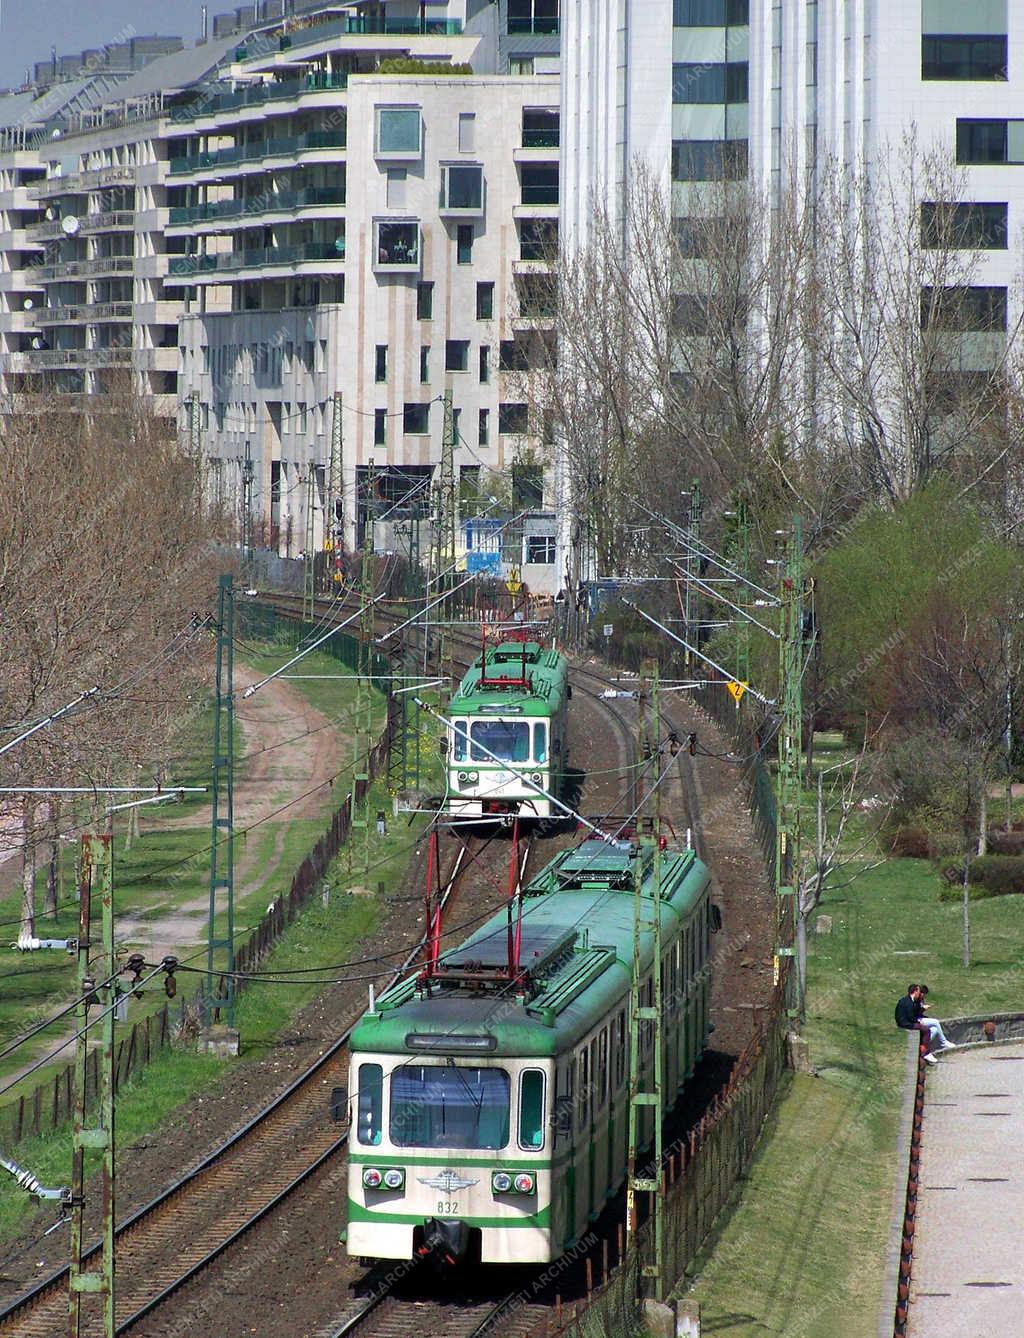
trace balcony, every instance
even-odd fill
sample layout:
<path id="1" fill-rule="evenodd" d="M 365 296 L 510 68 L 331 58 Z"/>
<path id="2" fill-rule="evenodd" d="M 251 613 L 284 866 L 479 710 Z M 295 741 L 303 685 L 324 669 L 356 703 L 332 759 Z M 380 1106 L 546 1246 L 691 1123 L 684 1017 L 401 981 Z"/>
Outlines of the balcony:
<path id="1" fill-rule="evenodd" d="M 36 326 L 41 327 L 51 325 L 84 321 L 131 320 L 133 315 L 133 303 L 129 301 L 121 302 L 91 303 L 42 307 L 34 312 Z"/>
<path id="2" fill-rule="evenodd" d="M 304 78 L 277 82 L 252 84 L 233 90 L 209 94 L 190 106 L 176 109 L 170 118 L 174 123 L 190 121 L 221 112 L 260 106 L 273 101 L 294 99 L 309 93 L 332 91 L 344 91 L 348 85 L 348 73 L 311 73 Z"/>
<path id="3" fill-rule="evenodd" d="M 525 149 L 545 149 L 558 148 L 560 144 L 560 129 L 557 125 L 553 128 L 529 128 L 524 126 L 521 138 L 521 147 Z"/>
<path id="4" fill-rule="evenodd" d="M 183 175 L 281 156 L 296 156 L 304 152 L 346 147 L 346 131 L 326 130 L 309 132 L 305 135 L 262 140 L 243 145 L 229 146 L 219 150 L 171 159 L 169 166 L 171 175 Z"/>
<path id="5" fill-rule="evenodd" d="M 134 229 L 135 212 L 122 210 L 90 215 L 86 214 L 76 216 L 79 224 L 78 230 L 80 234 L 94 233 L 107 230 Z M 66 235 L 64 229 L 62 220 L 57 219 L 34 225 L 27 231 L 30 240 L 43 242 Z"/>
<path id="6" fill-rule="evenodd" d="M 313 261 L 330 262 L 343 262 L 345 258 L 345 239 L 340 237 L 333 243 L 306 243 L 301 245 L 258 248 L 235 252 L 175 257 L 170 260 L 169 277 L 196 277 L 207 274 L 269 266 L 300 264 Z"/>
<path id="7" fill-rule="evenodd" d="M 91 258 L 33 267 L 32 272 L 33 278 L 41 282 L 59 279 L 90 276 L 103 274 L 132 275 L 134 271 L 135 257 L 126 255 Z"/>
<path id="8" fill-rule="evenodd" d="M 28 188 L 30 197 L 39 200 L 55 195 L 77 193 L 118 184 L 134 184 L 136 169 L 132 166 L 109 166 L 72 175 L 55 175 Z"/>
<path id="9" fill-rule="evenodd" d="M 378 15 L 351 15 L 342 18 L 313 24 L 306 28 L 297 28 L 279 38 L 278 49 L 283 52 L 321 42 L 328 38 L 341 35 L 458 36 L 463 32 L 462 20 L 447 20 L 420 18 L 389 18 Z M 244 43 L 236 49 L 236 59 L 241 61 L 249 57 Z M 265 56 L 265 51 L 254 52 L 253 55 Z"/>
<path id="10" fill-rule="evenodd" d="M 291 211 L 320 206 L 345 206 L 345 191 L 322 187 L 289 192 L 267 193 L 243 199 L 234 199 L 204 203 L 192 206 L 172 207 L 169 212 L 169 227 L 191 226 L 196 223 L 213 222 L 230 219 L 244 219 L 253 215 Z"/>

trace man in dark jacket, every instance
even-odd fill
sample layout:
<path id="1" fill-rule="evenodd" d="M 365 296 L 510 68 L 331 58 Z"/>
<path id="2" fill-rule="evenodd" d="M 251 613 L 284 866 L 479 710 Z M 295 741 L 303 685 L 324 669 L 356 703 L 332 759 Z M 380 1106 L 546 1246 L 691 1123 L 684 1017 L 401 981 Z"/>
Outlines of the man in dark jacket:
<path id="1" fill-rule="evenodd" d="M 922 1016 L 927 1005 L 922 1002 L 921 986 L 915 983 L 908 985 L 907 993 L 899 999 L 895 1011 L 895 1021 L 898 1028 L 909 1030 L 918 1030 L 925 1034 L 930 1045 L 937 1042 L 940 1050 L 956 1048 L 954 1044 L 947 1040 L 938 1021 Z M 934 1065 L 937 1061 L 934 1055 L 929 1052 L 924 1055 L 925 1061 Z"/>

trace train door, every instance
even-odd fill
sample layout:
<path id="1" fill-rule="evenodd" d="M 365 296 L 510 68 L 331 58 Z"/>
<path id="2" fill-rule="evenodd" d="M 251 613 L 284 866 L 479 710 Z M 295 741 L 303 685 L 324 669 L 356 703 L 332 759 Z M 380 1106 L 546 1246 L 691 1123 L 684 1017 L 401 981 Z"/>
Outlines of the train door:
<path id="1" fill-rule="evenodd" d="M 556 1069 L 556 1096 L 554 1110 L 555 1137 L 554 1142 L 552 1200 L 556 1231 L 552 1246 L 553 1253 L 560 1247 L 566 1250 L 576 1237 L 576 1176 L 574 1160 L 575 1136 L 575 1056 L 569 1055 L 558 1061 Z"/>
<path id="2" fill-rule="evenodd" d="M 592 1080 L 589 1045 L 584 1044 L 577 1053 L 576 1075 L 577 1079 L 576 1141 L 574 1159 L 576 1175 L 575 1217 L 577 1234 L 581 1233 L 589 1219 L 591 1188 L 591 1154 L 593 1143 L 591 1123 L 592 1099 Z"/>

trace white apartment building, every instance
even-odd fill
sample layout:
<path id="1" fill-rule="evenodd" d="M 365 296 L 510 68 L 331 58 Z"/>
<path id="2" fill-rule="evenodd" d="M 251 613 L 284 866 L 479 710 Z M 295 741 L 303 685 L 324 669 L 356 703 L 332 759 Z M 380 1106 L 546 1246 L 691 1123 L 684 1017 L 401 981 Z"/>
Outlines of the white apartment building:
<path id="1" fill-rule="evenodd" d="M 558 222 L 558 13 L 556 0 L 455 0 L 427 11 L 407 0 L 376 6 L 286 3 L 215 17 L 213 36 L 95 90 L 89 106 L 43 122 L 0 157 L 0 210 L 12 235 L 4 260 L 20 277 L 0 281 L 0 380 L 7 395 L 100 393 L 126 372 L 201 445 L 224 505 L 248 509 L 251 535 L 289 557 L 324 539 L 326 481 L 333 437 L 340 448 L 346 545 L 363 540 L 366 471 L 375 470 L 377 496 L 399 501 L 411 489 L 422 499 L 440 455 L 443 391 L 454 395 L 457 468 L 469 489 L 475 477 L 516 466 L 517 506 L 532 513 L 501 546 L 504 566 L 517 565 L 531 588 L 555 588 L 554 528 L 534 450 L 540 425 L 531 421 L 521 383 L 534 340 L 551 324 L 530 281 Z M 377 75 L 381 59 L 406 61 L 406 74 Z"/>

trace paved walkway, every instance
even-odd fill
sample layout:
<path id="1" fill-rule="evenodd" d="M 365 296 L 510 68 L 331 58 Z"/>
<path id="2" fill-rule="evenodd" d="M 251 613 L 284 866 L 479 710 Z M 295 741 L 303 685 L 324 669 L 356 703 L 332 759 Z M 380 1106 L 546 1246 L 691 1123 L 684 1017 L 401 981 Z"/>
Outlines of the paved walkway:
<path id="1" fill-rule="evenodd" d="M 981 1335 L 1024 1335 L 1024 1251 L 1021 1247 L 1021 1224 L 1024 1220 L 1024 1042 L 949 1052 L 927 1073 L 920 1181 L 908 1329 L 909 1338 L 977 1338 Z"/>

